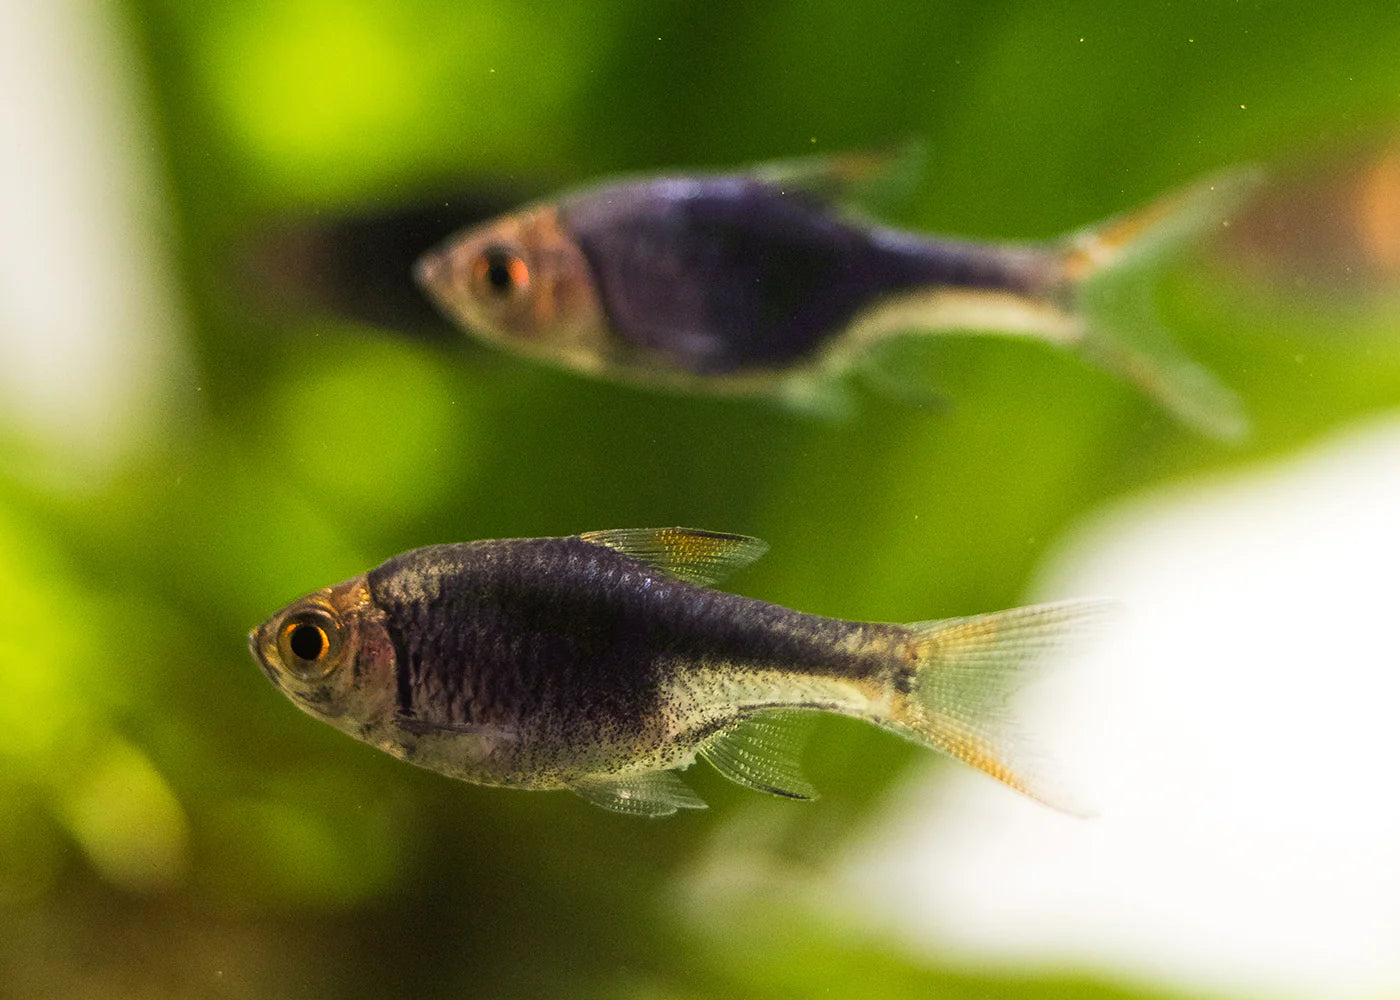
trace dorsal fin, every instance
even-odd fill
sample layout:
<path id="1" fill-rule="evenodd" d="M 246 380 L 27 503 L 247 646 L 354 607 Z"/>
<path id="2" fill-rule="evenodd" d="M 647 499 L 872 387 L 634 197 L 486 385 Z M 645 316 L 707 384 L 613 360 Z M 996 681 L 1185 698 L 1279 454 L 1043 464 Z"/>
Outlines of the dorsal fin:
<path id="1" fill-rule="evenodd" d="M 759 163 L 749 168 L 749 174 L 768 183 L 798 189 L 827 204 L 857 208 L 878 216 L 907 203 L 924 172 L 925 152 L 921 144 L 910 142 L 888 147 Z"/>
<path id="2" fill-rule="evenodd" d="M 682 580 L 702 585 L 713 584 L 735 570 L 750 564 L 767 551 L 767 543 L 754 537 L 679 527 L 653 529 L 618 529 L 587 532 L 579 536 L 586 542 L 605 546 Z"/>

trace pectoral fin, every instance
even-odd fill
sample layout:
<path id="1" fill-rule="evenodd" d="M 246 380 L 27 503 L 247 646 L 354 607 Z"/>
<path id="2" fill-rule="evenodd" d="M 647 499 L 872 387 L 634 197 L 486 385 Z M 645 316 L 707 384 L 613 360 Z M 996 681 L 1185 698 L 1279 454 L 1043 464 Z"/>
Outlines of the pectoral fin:
<path id="1" fill-rule="evenodd" d="M 621 529 L 587 532 L 579 536 L 586 542 L 605 546 L 680 579 L 702 585 L 710 585 L 759 558 L 769 547 L 762 540 L 748 536 L 675 527 L 655 529 Z"/>
<path id="2" fill-rule="evenodd" d="M 705 809 L 707 804 L 672 771 L 654 771 L 619 777 L 603 777 L 583 780 L 571 787 L 574 792 L 587 801 L 603 809 L 628 815 L 657 818 L 671 815 L 681 809 Z"/>
<path id="3" fill-rule="evenodd" d="M 732 782 L 757 790 L 794 799 L 815 799 L 817 791 L 801 774 L 800 755 L 814 717 L 813 713 L 789 712 L 766 712 L 752 717 L 712 738 L 699 749 L 698 754 Z"/>

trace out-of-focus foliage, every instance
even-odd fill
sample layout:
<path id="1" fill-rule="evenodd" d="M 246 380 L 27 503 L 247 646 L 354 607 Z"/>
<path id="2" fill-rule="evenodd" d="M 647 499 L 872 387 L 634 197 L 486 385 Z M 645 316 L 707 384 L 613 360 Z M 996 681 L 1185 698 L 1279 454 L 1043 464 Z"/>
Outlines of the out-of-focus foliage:
<path id="1" fill-rule="evenodd" d="M 852 420 L 828 424 L 755 403 L 660 396 L 582 380 L 463 343 L 445 347 L 346 322 L 281 315 L 250 303 L 235 251 L 274 217 L 363 212 L 481 186 L 535 192 L 617 171 L 735 163 L 920 140 L 929 156 L 902 224 L 986 238 L 1043 238 L 1107 216 L 1224 165 L 1266 161 L 1388 130 L 1400 114 L 1400 12 L 1386 4 L 1188 3 L 628 3 L 544 5 L 403 0 L 127 1 L 164 167 L 197 383 L 176 388 L 175 418 L 102 488 L 74 493 L 25 474 L 26 442 L 0 426 L 0 522 L 0 975 L 19 996 L 812 996 L 1122 998 L 1130 993 L 1073 975 L 1009 980 L 932 970 L 776 901 L 761 923 L 693 925 L 670 891 L 747 793 L 699 770 L 692 777 L 714 808 L 665 823 L 619 820 L 566 795 L 508 793 L 460 785 L 391 760 L 300 715 L 268 686 L 245 653 L 246 630 L 293 597 L 426 542 L 680 523 L 764 536 L 773 552 L 733 585 L 752 595 L 840 617 L 909 620 L 1009 606 L 1064 525 L 1106 497 L 1289 448 L 1351 417 L 1400 402 L 1400 335 L 1369 317 L 1284 308 L 1196 260 L 1162 276 L 1160 310 L 1185 347 L 1241 393 L 1257 427 L 1244 448 L 1221 447 L 1173 424 L 1127 387 L 1054 351 L 1019 341 L 948 342 L 900 349 L 901 362 L 926 375 L 946 402 L 929 409 L 863 389 Z M 799 867 L 829 864 L 916 750 L 850 722 L 822 726 L 808 757 L 820 802 L 762 801 L 768 851 Z"/>

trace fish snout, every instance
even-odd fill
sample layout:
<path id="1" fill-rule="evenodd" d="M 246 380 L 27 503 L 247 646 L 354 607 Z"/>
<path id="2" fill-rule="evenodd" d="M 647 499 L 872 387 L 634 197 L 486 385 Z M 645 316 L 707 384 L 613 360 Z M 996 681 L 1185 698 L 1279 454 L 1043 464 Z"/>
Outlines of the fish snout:
<path id="1" fill-rule="evenodd" d="M 251 656 L 263 672 L 273 684 L 280 688 L 281 684 L 277 670 L 271 665 L 263 654 L 260 637 L 261 627 L 250 630 L 248 634 L 248 645 Z"/>
<path id="2" fill-rule="evenodd" d="M 448 276 L 449 266 L 448 255 L 441 250 L 433 250 L 422 255 L 416 262 L 413 269 L 414 280 L 419 287 L 431 291 L 442 287 Z"/>

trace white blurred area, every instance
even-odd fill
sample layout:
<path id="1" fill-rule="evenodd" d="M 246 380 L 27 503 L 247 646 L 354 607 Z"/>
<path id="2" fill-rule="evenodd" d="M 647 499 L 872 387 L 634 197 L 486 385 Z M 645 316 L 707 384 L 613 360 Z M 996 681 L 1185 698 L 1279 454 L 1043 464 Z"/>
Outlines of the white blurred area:
<path id="1" fill-rule="evenodd" d="M 38 473 L 79 479 L 108 470 L 117 459 L 139 444 L 170 400 L 173 374 L 187 369 L 179 360 L 178 315 L 162 230 L 167 224 L 156 145 L 144 121 L 134 56 L 115 7 L 96 0 L 21 2 L 0 3 L 0 244 L 0 440 L 12 439 L 33 449 L 22 457 Z"/>
<path id="2" fill-rule="evenodd" d="M 1174 986 L 1206 995 L 1343 1000 L 1400 996 L 1400 651 L 1395 628 L 1400 606 L 1400 422 L 1394 418 L 1337 437 L 1276 467 L 1133 501 L 1077 533 L 1036 590 L 1039 596 L 1114 595 L 1129 604 L 1130 616 L 1027 706 L 1032 730 L 1046 733 L 1099 806 L 1098 818 L 1077 821 L 1029 803 L 965 768 L 924 771 L 891 800 L 888 821 L 854 851 L 834 893 L 858 925 L 956 965 L 1080 969 L 1124 982 Z"/>

